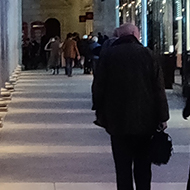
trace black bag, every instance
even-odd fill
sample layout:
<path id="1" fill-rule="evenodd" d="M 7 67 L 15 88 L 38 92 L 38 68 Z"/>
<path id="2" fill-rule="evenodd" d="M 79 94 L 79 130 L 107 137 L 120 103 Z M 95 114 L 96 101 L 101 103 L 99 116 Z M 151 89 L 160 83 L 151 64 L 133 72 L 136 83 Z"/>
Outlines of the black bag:
<path id="1" fill-rule="evenodd" d="M 166 133 L 163 131 L 157 131 L 152 137 L 151 141 L 150 154 L 151 160 L 153 164 L 159 165 L 163 164 L 167 164 L 172 154 L 172 149 L 173 151 L 172 144 L 172 140 L 170 136 Z"/>

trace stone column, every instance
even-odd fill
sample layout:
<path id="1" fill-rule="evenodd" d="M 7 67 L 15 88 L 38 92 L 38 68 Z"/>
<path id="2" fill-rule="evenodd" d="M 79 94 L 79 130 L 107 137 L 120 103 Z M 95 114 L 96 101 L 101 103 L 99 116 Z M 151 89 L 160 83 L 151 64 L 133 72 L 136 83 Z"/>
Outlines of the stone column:
<path id="1" fill-rule="evenodd" d="M 0 1 L 0 27 L 1 25 L 0 30 L 0 89 L 2 86 L 2 72 L 3 74 L 2 67 L 2 36 L 1 38 L 2 34 L 2 28 L 3 24 L 2 9 L 2 1 Z"/>
<path id="2" fill-rule="evenodd" d="M 93 6 L 94 18 L 94 30 L 93 32 L 96 36 L 98 32 L 100 32 L 109 36 L 112 36 L 114 28 L 118 27 L 119 25 L 119 13 L 118 8 L 119 4 L 119 0 L 103 0 L 105 1 L 98 0 L 94 0 Z"/>
<path id="3" fill-rule="evenodd" d="M 17 38 L 18 42 L 17 44 L 18 52 L 18 64 L 21 65 L 22 65 L 22 0 L 18 0 L 18 5 L 17 3 L 18 9 L 18 16 L 17 14 L 18 22 L 18 27 L 17 25 L 18 31 L 18 40 Z"/>
<path id="4" fill-rule="evenodd" d="M 0 88 L 5 86 L 5 82 L 9 80 L 9 77 L 18 64 L 19 62 L 19 54 L 21 54 L 21 45 L 22 27 L 21 22 L 18 20 L 21 20 L 21 0 L 13 0 L 15 1 L 9 0 L 1 0 L 0 3 L 0 26 L 1 24 L 0 33 Z"/>
<path id="5" fill-rule="evenodd" d="M 8 14 L 7 19 L 7 27 L 8 35 L 7 40 L 8 52 L 7 59 L 8 65 L 8 69 L 9 75 L 12 74 L 13 71 L 19 63 L 21 47 L 21 38 L 22 32 L 21 30 L 22 26 L 20 21 L 21 17 L 21 5 L 20 0 L 16 0 L 12 1 L 13 0 L 9 0 L 7 1 L 9 6 L 7 14 Z"/>

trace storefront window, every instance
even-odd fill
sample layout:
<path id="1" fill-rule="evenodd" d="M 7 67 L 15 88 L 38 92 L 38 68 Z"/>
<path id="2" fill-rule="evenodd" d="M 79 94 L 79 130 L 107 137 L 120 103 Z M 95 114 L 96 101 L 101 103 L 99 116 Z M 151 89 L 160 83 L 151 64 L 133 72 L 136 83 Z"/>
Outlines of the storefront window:
<path id="1" fill-rule="evenodd" d="M 174 50 L 173 41 L 173 1 L 171 0 L 161 0 L 163 1 L 157 0 L 149 0 L 147 9 L 149 14 L 148 15 L 148 30 L 149 46 L 157 52 L 164 54 L 173 53 Z"/>
<path id="2" fill-rule="evenodd" d="M 145 29 L 141 27 L 145 27 L 147 26 L 147 30 L 148 46 L 154 51 L 162 54 L 166 54 L 173 53 L 175 49 L 174 45 L 173 24 L 173 0 L 147 0 L 147 24 L 148 25 L 143 26 L 143 17 L 142 19 L 143 13 L 143 1 L 141 0 L 120 0 L 120 24 L 122 24 L 126 22 L 131 22 L 138 26 L 141 32 Z M 180 7 L 178 7 L 178 14 L 177 18 L 180 19 Z M 179 22 L 179 27 L 176 28 L 180 28 L 180 20 Z M 178 30 L 179 36 L 181 31 Z M 190 41 L 189 43 L 189 50 L 190 48 Z M 180 42 L 180 37 L 178 37 Z M 182 1 L 180 0 L 175 0 L 178 1 Z M 190 31 L 190 26 L 189 29 Z M 142 38 L 144 37 L 143 35 Z M 180 47 L 179 50 L 180 52 Z"/>
<path id="3" fill-rule="evenodd" d="M 135 24 L 135 9 L 136 1 L 132 0 L 120 0 L 120 24 L 127 23 L 125 22 L 130 22 Z"/>
<path id="4" fill-rule="evenodd" d="M 187 15 L 187 23 L 186 21 L 187 27 L 187 32 L 186 30 L 187 36 L 187 51 L 190 51 L 190 0 L 187 0 L 187 9 L 186 7 Z"/>
<path id="5" fill-rule="evenodd" d="M 135 24 L 140 30 L 141 32 L 142 22 L 141 24 L 142 18 L 142 9 L 141 0 L 120 0 L 120 25 L 124 23 L 129 22 Z"/>
<path id="6" fill-rule="evenodd" d="M 182 17 L 183 19 L 182 14 L 182 4 L 181 0 L 175 0 L 174 5 L 174 32 L 175 42 L 174 42 L 176 54 L 177 57 L 176 64 L 177 67 L 180 68 L 182 67 Z"/>
<path id="7" fill-rule="evenodd" d="M 167 54 L 168 53 L 172 53 L 174 52 L 173 37 L 173 15 L 172 4 L 173 4 L 172 0 L 163 0 L 162 2 L 163 8 L 159 11 L 162 11 L 163 23 L 163 52 Z"/>

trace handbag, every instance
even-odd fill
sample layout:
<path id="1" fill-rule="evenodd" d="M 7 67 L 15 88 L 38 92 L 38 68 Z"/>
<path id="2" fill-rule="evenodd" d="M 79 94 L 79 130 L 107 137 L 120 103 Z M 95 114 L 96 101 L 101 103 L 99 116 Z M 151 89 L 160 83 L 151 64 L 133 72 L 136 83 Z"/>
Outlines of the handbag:
<path id="1" fill-rule="evenodd" d="M 172 144 L 172 139 L 169 134 L 168 134 L 163 131 L 156 131 L 156 133 L 152 136 L 151 140 L 150 149 L 150 154 L 151 162 L 156 165 L 158 165 L 167 164 L 172 154 L 173 149 Z"/>

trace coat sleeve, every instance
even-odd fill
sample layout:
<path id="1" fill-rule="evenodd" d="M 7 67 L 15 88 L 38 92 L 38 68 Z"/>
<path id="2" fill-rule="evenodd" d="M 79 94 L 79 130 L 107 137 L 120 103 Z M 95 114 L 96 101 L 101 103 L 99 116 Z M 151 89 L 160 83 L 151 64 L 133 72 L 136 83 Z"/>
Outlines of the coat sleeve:
<path id="1" fill-rule="evenodd" d="M 158 59 L 154 59 L 154 68 L 155 88 L 154 90 L 155 94 L 155 100 L 156 102 L 159 120 L 159 122 L 166 122 L 169 118 L 169 109 L 166 95 L 165 91 L 165 87 L 163 74 L 161 66 L 159 63 Z"/>
<path id="2" fill-rule="evenodd" d="M 190 116 L 190 96 L 188 96 L 186 102 L 186 104 L 183 110 L 182 115 L 184 119 L 188 119 L 186 118 Z"/>
<path id="3" fill-rule="evenodd" d="M 78 43 L 74 42 L 74 46 L 77 56 L 80 56 L 79 50 L 78 49 L 77 44 Z"/>
<path id="4" fill-rule="evenodd" d="M 102 109 L 104 105 L 104 101 L 106 85 L 107 76 L 106 71 L 106 53 L 105 53 L 101 55 L 97 67 L 96 75 L 94 77 L 92 85 L 92 104 L 93 102 L 92 110 L 100 110 Z"/>

